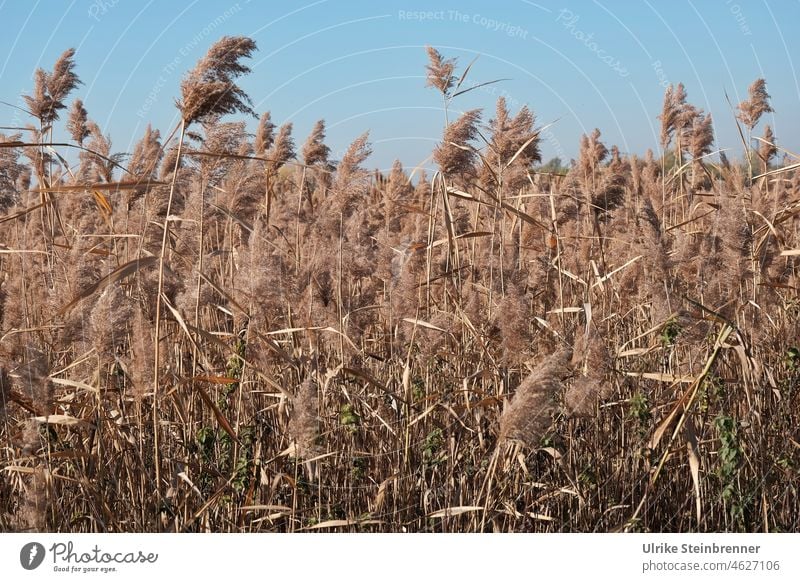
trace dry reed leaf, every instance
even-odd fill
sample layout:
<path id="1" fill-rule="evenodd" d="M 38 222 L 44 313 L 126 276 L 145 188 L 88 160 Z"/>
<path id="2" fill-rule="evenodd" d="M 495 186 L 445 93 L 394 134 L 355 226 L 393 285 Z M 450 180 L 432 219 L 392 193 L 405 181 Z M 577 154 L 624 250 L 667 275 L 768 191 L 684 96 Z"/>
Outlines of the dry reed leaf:
<path id="1" fill-rule="evenodd" d="M 54 193 L 65 192 L 82 192 L 92 190 L 129 190 L 138 188 L 142 186 L 162 186 L 168 183 L 156 181 L 145 180 L 143 181 L 129 181 L 107 182 L 100 182 L 82 185 L 71 186 L 69 185 L 63 185 L 47 188 L 41 188 L 29 190 L 29 192 L 36 193 L 41 193 L 50 192 Z"/>
<path id="2" fill-rule="evenodd" d="M 542 521 L 545 521 L 550 522 L 555 521 L 555 518 L 542 514 L 532 512 L 528 512 L 524 515 L 526 515 L 530 518 Z"/>
<path id="3" fill-rule="evenodd" d="M 454 237 L 455 241 L 463 239 L 476 238 L 490 236 L 494 233 L 482 231 L 476 231 L 459 235 Z M 425 250 L 434 248 L 442 245 L 448 242 L 448 239 L 438 239 L 426 247 L 423 248 L 427 249 Z"/>
<path id="4" fill-rule="evenodd" d="M 683 403 L 687 400 L 688 390 L 678 401 L 664 420 L 657 427 L 648 443 L 648 448 L 654 450 L 658 445 L 664 434 L 678 414 Z"/>
<path id="5" fill-rule="evenodd" d="M 254 229 L 253 228 L 252 224 L 245 221 L 240 218 L 235 214 L 224 206 L 211 203 L 212 207 L 218 210 L 230 218 L 235 222 L 244 228 L 247 232 L 252 233 Z"/>
<path id="6" fill-rule="evenodd" d="M 206 368 L 210 368 L 212 367 L 208 358 L 205 353 L 197 343 L 191 333 L 185 321 L 181 315 L 170 303 L 165 297 L 162 297 L 163 302 L 170 311 L 182 330 L 183 330 L 192 346 L 197 350 L 197 352 L 201 357 Z"/>
<path id="7" fill-rule="evenodd" d="M 108 286 L 112 284 L 120 281 L 135 273 L 140 269 L 158 263 L 158 257 L 152 256 L 136 259 L 128 262 L 119 267 L 112 272 L 97 281 L 84 290 L 56 313 L 61 316 L 70 311 L 76 304 Z"/>
<path id="8" fill-rule="evenodd" d="M 202 492 L 195 485 L 188 476 L 184 470 L 176 474 L 181 480 L 188 484 L 193 491 L 200 497 L 202 498 Z"/>
<path id="9" fill-rule="evenodd" d="M 642 333 L 636 336 L 622 345 L 620 349 L 624 348 L 625 346 L 633 343 L 655 332 L 661 331 L 666 323 L 671 319 L 677 316 L 677 313 L 673 313 L 665 319 Z"/>
<path id="10" fill-rule="evenodd" d="M 768 176 L 790 172 L 800 168 L 800 163 L 797 163 L 789 165 L 783 167 L 768 171 L 753 177 L 753 181 L 763 177 Z"/>
<path id="11" fill-rule="evenodd" d="M 198 375 L 184 380 L 182 381 L 191 382 L 195 381 L 206 382 L 216 384 L 228 385 L 238 383 L 240 380 L 236 378 L 222 376 L 202 375 Z"/>
<path id="12" fill-rule="evenodd" d="M 549 232 L 550 228 L 534 218 L 511 205 L 492 196 L 488 191 L 486 192 L 495 203 L 494 205 L 477 199 L 474 196 L 462 191 L 448 186 L 447 193 L 450 195 L 454 195 L 460 198 L 477 202 L 479 204 L 492 207 L 498 204 L 504 209 L 508 211 L 527 223 L 541 228 Z"/>
<path id="13" fill-rule="evenodd" d="M 9 465 L 5 467 L 2 470 L 11 473 L 29 474 L 33 474 L 36 469 L 34 467 L 30 467 L 13 465 Z"/>
<path id="14" fill-rule="evenodd" d="M 375 512 L 378 513 L 382 510 L 385 500 L 386 492 L 389 484 L 395 481 L 398 475 L 392 475 L 381 482 L 378 488 L 374 503 L 375 507 Z"/>
<path id="15" fill-rule="evenodd" d="M 98 190 L 94 190 L 92 193 L 95 200 L 98 206 L 105 217 L 110 217 L 113 213 L 113 209 L 110 203 L 106 197 L 102 192 Z"/>
<path id="16" fill-rule="evenodd" d="M 321 330 L 325 328 L 318 326 L 315 327 L 301 327 L 285 328 L 273 331 L 267 332 L 263 335 L 270 335 L 291 334 L 306 331 Z"/>
<path id="17" fill-rule="evenodd" d="M 282 359 L 291 365 L 297 367 L 298 365 L 298 361 L 282 348 L 273 340 L 251 329 L 251 332 L 255 333 L 256 337 L 260 339 Z"/>
<path id="18" fill-rule="evenodd" d="M 773 224 L 761 213 L 756 210 L 750 209 L 753 213 L 761 218 L 779 243 L 781 245 L 785 244 L 783 238 Z"/>
<path id="19" fill-rule="evenodd" d="M 426 517 L 429 518 L 444 518 L 451 517 L 467 513 L 486 510 L 483 506 L 455 506 L 433 512 Z"/>
<path id="20" fill-rule="evenodd" d="M 78 426 L 88 428 L 94 427 L 94 425 L 78 418 L 67 415 L 48 415 L 44 416 L 37 416 L 32 419 L 40 423 L 67 426 Z"/>
<path id="21" fill-rule="evenodd" d="M 322 453 L 307 459 L 304 459 L 305 462 L 317 462 L 324 459 L 336 456 L 339 454 L 337 451 L 332 451 L 334 452 Z"/>
<path id="22" fill-rule="evenodd" d="M 194 385 L 194 389 L 198 392 L 205 404 L 211 408 L 217 421 L 219 424 L 231 438 L 238 442 L 239 440 L 234 430 L 224 415 L 219 408 L 202 387 Z"/>
<path id="23" fill-rule="evenodd" d="M 638 255 L 621 266 L 608 273 L 597 279 L 597 281 L 591 286 L 594 287 L 600 285 L 609 279 L 617 273 L 623 270 L 634 263 L 638 260 L 642 258 L 642 255 Z"/>
<path id="24" fill-rule="evenodd" d="M 528 139 L 517 151 L 509 160 L 505 165 L 505 169 L 509 168 L 513 163 L 522 153 L 530 144 L 539 139 L 539 134 L 544 130 L 548 128 L 550 124 L 536 131 L 533 136 Z"/>
<path id="25" fill-rule="evenodd" d="M 415 418 L 409 423 L 409 427 L 413 426 L 418 422 L 422 420 L 426 417 L 438 406 L 438 402 L 431 405 L 424 411 L 420 415 Z"/>
<path id="26" fill-rule="evenodd" d="M 48 378 L 52 383 L 56 384 L 75 388 L 96 394 L 100 394 L 100 389 L 79 381 L 72 380 L 59 378 L 55 378 L 51 376 Z"/>
<path id="27" fill-rule="evenodd" d="M 292 508 L 287 506 L 277 505 L 271 505 L 267 504 L 265 505 L 247 505 L 241 506 L 236 509 L 239 511 L 278 511 L 291 512 Z"/>
<path id="28" fill-rule="evenodd" d="M 554 267 L 562 274 L 575 281 L 580 283 L 585 286 L 587 286 L 587 284 L 583 279 L 567 270 L 559 266 L 559 261 L 557 257 L 552 263 Z"/>
<path id="29" fill-rule="evenodd" d="M 663 382 L 667 382 L 672 384 L 687 383 L 691 383 L 695 381 L 696 378 L 684 376 L 677 376 L 665 373 L 647 372 L 625 372 L 626 376 L 637 377 Z"/>
<path id="30" fill-rule="evenodd" d="M 551 310 L 546 313 L 550 314 L 573 313 L 582 313 L 585 309 L 582 307 L 564 307 L 562 308 L 558 308 Z"/>
<path id="31" fill-rule="evenodd" d="M 327 528 L 334 528 L 367 525 L 382 525 L 384 522 L 380 520 L 368 519 L 366 520 L 330 520 L 299 529 L 298 531 L 310 531 Z"/>
<path id="32" fill-rule="evenodd" d="M 411 394 L 411 388 L 410 384 L 411 370 L 408 360 L 404 361 L 404 366 L 402 378 L 402 384 L 406 398 L 409 398 Z"/>
<path id="33" fill-rule="evenodd" d="M 656 482 L 670 454 L 670 447 L 689 417 L 692 407 L 696 402 L 702 383 L 709 373 L 723 346 L 734 329 L 732 325 L 724 324 L 715 341 L 713 350 L 700 373 L 694 380 L 691 387 L 683 394 L 668 417 L 668 421 L 676 415 L 678 410 L 683 410 L 670 439 L 667 447 L 650 479 L 651 486 Z M 668 425 L 666 421 L 659 428 L 661 435 Z"/>
<path id="34" fill-rule="evenodd" d="M 702 521 L 702 508 L 700 484 L 699 470 L 700 466 L 700 460 L 698 452 L 698 446 L 695 426 L 691 418 L 688 418 L 685 426 L 687 439 L 686 442 L 690 471 L 694 487 L 696 506 L 696 516 L 698 524 Z"/>
<path id="35" fill-rule="evenodd" d="M 452 188 L 448 188 L 448 194 L 461 198 L 468 200 L 477 200 L 470 194 L 465 192 L 451 187 Z"/>
<path id="36" fill-rule="evenodd" d="M 268 522 L 272 523 L 276 520 L 282 517 L 290 516 L 292 512 L 275 512 L 262 517 L 252 520 L 251 524 L 256 525 L 264 522 Z"/>
<path id="37" fill-rule="evenodd" d="M 17 213 L 0 219 L 0 224 L 8 221 L 12 221 L 18 218 L 21 218 L 29 213 L 34 211 L 47 205 L 51 204 L 50 200 L 43 202 L 27 208 Z"/>
<path id="38" fill-rule="evenodd" d="M 796 256 L 800 255 L 800 249 L 791 249 L 789 250 L 785 250 L 781 252 L 781 256 Z"/>
<path id="39" fill-rule="evenodd" d="M 638 356 L 645 355 L 654 351 L 655 351 L 661 348 L 653 345 L 653 347 L 643 348 L 635 348 L 618 352 L 616 357 L 621 357 Z"/>
<path id="40" fill-rule="evenodd" d="M 47 251 L 31 250 L 22 250 L 10 249 L 4 246 L 0 250 L 0 254 L 47 254 Z"/>
<path id="41" fill-rule="evenodd" d="M 444 333 L 449 333 L 443 329 L 425 321 L 417 319 L 411 318 L 404 318 L 403 321 L 414 325 L 418 325 L 425 328 L 437 331 Z"/>

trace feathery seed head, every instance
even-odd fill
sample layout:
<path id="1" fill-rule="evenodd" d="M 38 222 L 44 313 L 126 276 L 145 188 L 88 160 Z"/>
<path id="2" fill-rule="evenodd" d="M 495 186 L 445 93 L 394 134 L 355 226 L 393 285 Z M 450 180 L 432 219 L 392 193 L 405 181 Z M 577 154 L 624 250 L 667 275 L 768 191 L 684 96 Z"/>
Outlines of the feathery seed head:
<path id="1" fill-rule="evenodd" d="M 201 121 L 215 116 L 239 112 L 255 115 L 251 107 L 251 99 L 233 80 L 251 70 L 240 63 L 241 59 L 250 57 L 257 47 L 255 41 L 246 37 L 225 37 L 213 44 L 207 53 L 181 83 L 182 98 L 177 104 L 183 119 L 187 125 L 196 121 Z"/>
<path id="2" fill-rule="evenodd" d="M 741 102 L 738 107 L 739 111 L 738 118 L 751 130 L 755 127 L 763 114 L 774 111 L 769 102 L 770 96 L 767 92 L 766 87 L 766 82 L 763 78 L 759 78 L 751 84 L 748 90 L 749 96 L 748 100 Z"/>
<path id="3" fill-rule="evenodd" d="M 442 94 L 447 96 L 456 82 L 454 71 L 456 63 L 456 59 L 446 59 L 434 48 L 429 45 L 426 49 L 429 59 L 429 63 L 426 67 L 427 71 L 427 79 L 426 86 L 433 87 L 440 91 Z"/>

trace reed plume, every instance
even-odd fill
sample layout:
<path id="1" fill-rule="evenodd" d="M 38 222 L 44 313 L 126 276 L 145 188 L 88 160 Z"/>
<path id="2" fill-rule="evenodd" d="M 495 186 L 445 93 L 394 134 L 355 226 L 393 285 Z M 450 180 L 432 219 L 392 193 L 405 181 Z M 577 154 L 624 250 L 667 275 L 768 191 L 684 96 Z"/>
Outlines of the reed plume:
<path id="1" fill-rule="evenodd" d="M 692 158 L 692 187 L 698 187 L 703 179 L 705 170 L 703 165 L 702 158 L 711 152 L 712 146 L 714 142 L 714 137 L 713 122 L 711 114 L 706 115 L 701 111 L 694 117 L 688 147 L 689 154 Z"/>
<path id="2" fill-rule="evenodd" d="M 666 150 L 672 140 L 673 136 L 682 124 L 681 118 L 684 113 L 686 105 L 686 92 L 683 84 L 679 83 L 676 88 L 670 85 L 666 88 L 663 100 L 662 112 L 659 118 L 661 122 L 661 130 L 660 139 L 662 150 Z"/>
<path id="3" fill-rule="evenodd" d="M 596 186 L 597 174 L 601 162 L 606 159 L 608 155 L 608 151 L 606 147 L 600 139 L 601 133 L 599 129 L 595 128 L 590 135 L 583 134 L 580 141 L 579 157 L 577 167 L 579 168 L 585 195 L 591 196 Z"/>
<path id="4" fill-rule="evenodd" d="M 64 103 L 68 94 L 76 88 L 81 83 L 77 75 L 74 71 L 75 66 L 74 59 L 75 49 L 68 49 L 59 58 L 54 65 L 53 71 L 48 73 L 42 69 L 37 69 L 34 79 L 34 93 L 23 97 L 32 115 L 38 119 L 43 127 L 50 125 L 59 118 L 59 111 L 66 107 Z"/>
<path id="5" fill-rule="evenodd" d="M 256 155 L 261 156 L 265 156 L 266 152 L 270 149 L 274 140 L 274 131 L 276 126 L 271 120 L 271 113 L 268 111 L 261 115 L 254 142 L 254 150 Z"/>
<path id="6" fill-rule="evenodd" d="M 302 148 L 303 163 L 307 166 L 320 165 L 327 165 L 330 152 L 330 148 L 324 143 L 325 137 L 325 121 L 321 119 L 317 121 Z"/>
<path id="7" fill-rule="evenodd" d="M 82 145 L 84 141 L 91 133 L 88 127 L 88 114 L 81 99 L 75 99 L 70 109 L 67 124 L 67 129 L 74 141 L 80 145 Z"/>
<path id="8" fill-rule="evenodd" d="M 457 80 L 454 74 L 456 63 L 456 59 L 446 59 L 433 47 L 427 45 L 426 49 L 430 63 L 426 67 L 427 73 L 426 82 L 426 86 L 433 87 L 440 91 L 446 97 L 450 92 Z"/>
<path id="9" fill-rule="evenodd" d="M 292 137 L 293 123 L 285 123 L 280 127 L 272 145 L 266 153 L 268 170 L 272 176 L 277 174 L 278 170 L 286 164 L 287 162 L 295 157 L 295 145 Z"/>
<path id="10" fill-rule="evenodd" d="M 147 182 L 154 180 L 157 174 L 157 170 L 164 154 L 160 138 L 161 138 L 159 130 L 153 128 L 148 124 L 142 137 L 135 146 L 128 165 L 128 172 L 140 185 L 126 194 L 129 209 L 135 201 L 144 195 L 147 189 Z"/>
<path id="11" fill-rule="evenodd" d="M 566 412 L 569 416 L 582 417 L 590 417 L 595 414 L 598 401 L 610 397 L 613 391 L 613 386 L 609 381 L 608 376 L 613 369 L 611 357 L 607 347 L 596 327 L 590 325 L 586 332 L 577 334 L 574 344 L 573 353 L 571 364 L 574 369 L 576 377 L 564 393 L 564 404 Z"/>
<path id="12" fill-rule="evenodd" d="M 760 140 L 757 152 L 763 164 L 763 172 L 767 171 L 772 160 L 776 155 L 778 151 L 774 134 L 770 125 L 766 125 L 762 139 Z"/>
<path id="13" fill-rule="evenodd" d="M 774 111 L 769 102 L 770 96 L 767 92 L 766 87 L 766 82 L 763 78 L 759 78 L 749 86 L 748 91 L 749 96 L 747 100 L 741 102 L 738 107 L 739 112 L 736 117 L 751 131 L 755 128 L 763 114 Z"/>
<path id="14" fill-rule="evenodd" d="M 256 115 L 251 107 L 250 97 L 234 82 L 237 77 L 250 72 L 250 68 L 240 63 L 241 59 L 250 57 L 257 47 L 255 41 L 246 37 L 229 37 L 225 36 L 214 44 L 196 66 L 184 79 L 181 84 L 181 99 L 177 104 L 186 125 L 215 116 L 240 112 Z"/>
<path id="15" fill-rule="evenodd" d="M 443 174 L 447 176 L 469 175 L 474 172 L 474 164 L 477 156 L 470 147 L 470 143 L 478 136 L 478 125 L 481 115 L 481 111 L 476 109 L 464 113 L 459 119 L 448 125 L 445 129 L 442 141 L 434 150 L 433 156 L 434 162 L 438 164 Z"/>
<path id="16" fill-rule="evenodd" d="M 519 386 L 511 399 L 506 405 L 500 418 L 500 423 L 498 444 L 510 441 L 518 442 L 530 448 L 537 448 L 553 421 L 552 416 L 557 409 L 556 398 L 563 387 L 562 382 L 572 374 L 571 364 L 572 350 L 568 348 L 562 348 L 546 357 Z"/>
<path id="17" fill-rule="evenodd" d="M 319 408 L 317 383 L 309 377 L 301 385 L 296 395 L 292 400 L 292 411 L 290 415 L 288 426 L 288 435 L 293 446 L 296 456 L 307 459 L 318 454 L 317 440 L 319 436 Z"/>
<path id="18" fill-rule="evenodd" d="M 528 181 L 527 172 L 535 162 L 541 161 L 538 134 L 534 129 L 535 117 L 527 106 L 523 106 L 514 118 L 509 114 L 505 97 L 499 97 L 496 104 L 496 117 L 489 122 L 491 138 L 488 144 L 489 153 L 485 156 L 490 163 L 483 167 L 481 173 L 484 183 L 498 185 L 502 183 L 507 190 L 512 191 L 519 189 Z"/>

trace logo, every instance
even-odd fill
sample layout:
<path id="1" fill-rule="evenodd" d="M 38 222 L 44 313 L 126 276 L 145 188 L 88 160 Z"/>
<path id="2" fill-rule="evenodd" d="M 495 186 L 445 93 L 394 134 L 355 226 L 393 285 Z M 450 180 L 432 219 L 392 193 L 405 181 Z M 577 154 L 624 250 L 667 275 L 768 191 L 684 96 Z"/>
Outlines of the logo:
<path id="1" fill-rule="evenodd" d="M 27 570 L 33 570 L 39 567 L 42 563 L 45 557 L 45 549 L 42 544 L 35 542 L 30 542 L 23 546 L 20 552 L 20 562 L 23 568 Z"/>

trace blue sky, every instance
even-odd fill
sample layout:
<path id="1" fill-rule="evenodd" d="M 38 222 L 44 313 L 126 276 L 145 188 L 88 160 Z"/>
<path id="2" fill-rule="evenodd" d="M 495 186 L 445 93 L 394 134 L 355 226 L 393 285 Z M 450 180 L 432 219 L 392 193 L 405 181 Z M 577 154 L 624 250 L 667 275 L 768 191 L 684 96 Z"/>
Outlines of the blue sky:
<path id="1" fill-rule="evenodd" d="M 658 145 L 658 116 L 666 83 L 685 83 L 691 103 L 713 113 L 718 147 L 741 150 L 727 94 L 734 105 L 746 97 L 748 84 L 764 76 L 776 112 L 761 122 L 772 124 L 780 146 L 800 152 L 800 41 L 794 33 L 800 18 L 800 0 L 547 1 L 501 0 L 490 2 L 437 0 L 376 2 L 333 0 L 268 3 L 255 0 L 166 2 L 121 0 L 24 1 L 0 0 L 0 16 L 6 34 L 0 40 L 0 100 L 20 105 L 20 95 L 30 91 L 35 68 L 49 69 L 65 48 L 76 47 L 77 72 L 84 83 L 74 95 L 83 98 L 90 116 L 112 137 L 115 151 L 130 151 L 149 121 L 165 135 L 177 121 L 175 104 L 182 75 L 223 35 L 247 35 L 256 40 L 260 50 L 249 64 L 254 71 L 240 82 L 260 112 L 270 110 L 275 123 L 294 122 L 296 142 L 301 144 L 317 119 L 327 120 L 329 144 L 337 155 L 359 134 L 370 129 L 374 151 L 372 166 L 387 168 L 396 157 L 409 167 L 424 161 L 442 132 L 443 116 L 440 95 L 425 86 L 426 44 L 435 46 L 446 56 L 458 57 L 461 68 L 477 57 L 466 84 L 502 78 L 510 79 L 458 97 L 451 106 L 454 111 L 483 107 L 487 122 L 493 115 L 495 98 L 504 94 L 514 110 L 526 103 L 536 114 L 539 125 L 550 125 L 541 144 L 544 158 L 576 156 L 580 135 L 599 127 L 606 145 L 617 144 L 623 152 L 641 153 Z M 0 105 L 0 125 L 18 125 L 30 122 L 20 111 Z"/>

